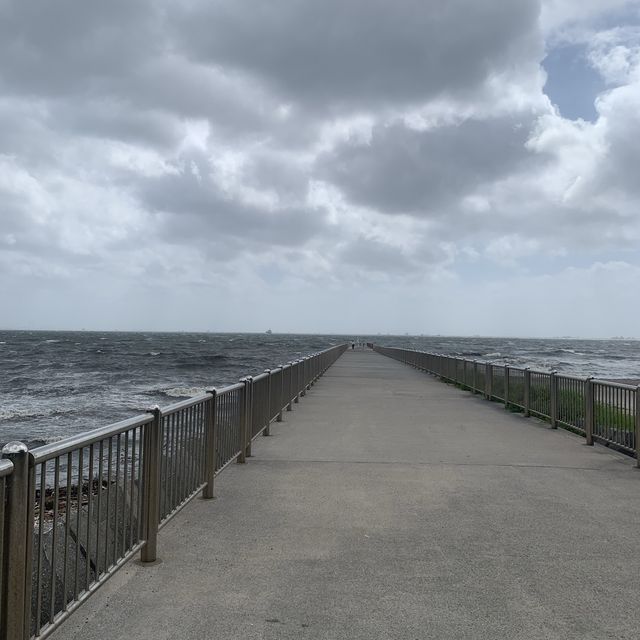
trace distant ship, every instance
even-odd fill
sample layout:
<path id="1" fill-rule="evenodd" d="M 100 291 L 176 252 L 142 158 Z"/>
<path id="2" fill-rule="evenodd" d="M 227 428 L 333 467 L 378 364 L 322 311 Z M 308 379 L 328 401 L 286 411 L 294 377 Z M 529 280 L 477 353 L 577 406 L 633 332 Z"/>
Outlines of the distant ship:
<path id="1" fill-rule="evenodd" d="M 270 329 L 269 329 L 265 332 L 267 335 L 271 335 L 272 334 L 272 330 Z"/>

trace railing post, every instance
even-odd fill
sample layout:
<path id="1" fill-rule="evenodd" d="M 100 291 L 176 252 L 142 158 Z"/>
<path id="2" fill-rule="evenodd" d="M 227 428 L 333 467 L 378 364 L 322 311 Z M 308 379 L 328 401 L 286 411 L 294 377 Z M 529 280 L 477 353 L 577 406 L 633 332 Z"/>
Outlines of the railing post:
<path id="1" fill-rule="evenodd" d="M 277 422 L 282 422 L 283 418 L 284 394 L 284 364 L 279 364 L 280 372 L 280 387 L 279 400 L 278 404 L 279 406 L 279 410 L 278 415 L 276 419 Z"/>
<path id="2" fill-rule="evenodd" d="M 299 363 L 300 372 L 299 381 L 299 385 L 298 385 L 301 390 L 300 392 L 300 396 L 306 396 L 306 377 L 305 373 L 306 367 L 306 358 L 303 358 Z"/>
<path id="3" fill-rule="evenodd" d="M 237 459 L 237 463 L 242 464 L 246 463 L 246 447 L 248 427 L 248 389 L 247 378 L 241 378 L 238 382 L 242 382 L 244 386 L 242 390 L 241 417 L 240 415 L 240 451 Z"/>
<path id="4" fill-rule="evenodd" d="M 217 390 L 214 388 L 208 392 L 212 395 L 207 404 L 208 409 L 207 416 L 205 439 L 205 480 L 206 484 L 201 495 L 205 499 L 214 499 L 214 483 L 217 457 L 216 444 L 217 437 L 216 430 L 216 420 Z"/>
<path id="5" fill-rule="evenodd" d="M 292 398 L 293 376 L 293 365 L 292 361 L 288 361 L 288 370 L 289 374 L 288 379 L 287 402 L 286 411 L 292 411 Z"/>
<path id="6" fill-rule="evenodd" d="M 160 514 L 160 478 L 161 456 L 161 424 L 162 416 L 161 409 L 157 406 L 147 411 L 153 415 L 153 421 L 144 425 L 143 438 L 143 477 L 142 500 L 144 533 L 146 542 L 141 550 L 141 562 L 148 563 L 157 561 L 157 539 Z"/>
<path id="7" fill-rule="evenodd" d="M 473 361 L 472 378 L 472 389 L 474 393 L 477 393 L 477 361 L 475 360 Z"/>
<path id="8" fill-rule="evenodd" d="M 253 416 L 253 409 L 254 395 L 253 380 L 253 376 L 249 376 L 245 379 L 246 391 L 247 409 L 246 413 L 245 442 L 245 457 L 252 457 L 252 438 Z"/>
<path id="9" fill-rule="evenodd" d="M 586 445 L 593 445 L 594 409 L 594 394 L 593 377 L 588 377 L 585 381 L 585 391 L 584 395 L 585 401 L 585 424 L 584 424 L 586 440 Z"/>
<path id="10" fill-rule="evenodd" d="M 263 436 L 270 436 L 271 412 L 271 401 L 272 379 L 272 374 L 270 368 L 264 371 L 268 374 L 267 382 L 266 409 L 266 423 L 265 428 L 263 432 Z"/>
<path id="11" fill-rule="evenodd" d="M 552 429 L 557 429 L 558 406 L 558 401 L 557 372 L 553 370 L 550 375 L 550 423 Z"/>
<path id="12" fill-rule="evenodd" d="M 3 602 L 0 636 L 3 640 L 26 640 L 30 637 L 31 615 L 31 549 L 33 533 L 33 503 L 29 496 L 30 458 L 27 446 L 21 442 L 13 441 L 5 445 L 2 450 L 2 457 L 11 461 L 13 465 L 13 471 L 6 479 L 7 484 L 4 540 L 2 553 L 4 557 L 2 583 L 4 593 L 0 594 Z"/>
<path id="13" fill-rule="evenodd" d="M 299 403 L 300 393 L 300 360 L 296 360 L 294 363 L 295 370 L 295 374 L 294 391 L 295 389 L 294 403 L 297 404 Z M 293 373 L 293 367 L 292 370 Z"/>
<path id="14" fill-rule="evenodd" d="M 486 399 L 491 400 L 492 394 L 492 365 L 489 363 L 485 363 L 485 393 Z"/>
<path id="15" fill-rule="evenodd" d="M 640 469 L 640 386 L 636 386 L 635 395 L 634 399 L 635 403 L 635 444 L 636 460 L 636 464 Z"/>
<path id="16" fill-rule="evenodd" d="M 510 389 L 509 374 L 509 365 L 505 363 L 504 368 L 504 396 L 505 410 L 509 410 L 509 393 Z"/>
<path id="17" fill-rule="evenodd" d="M 524 368 L 524 416 L 529 418 L 530 414 L 530 403 L 531 375 L 531 371 L 529 367 Z"/>

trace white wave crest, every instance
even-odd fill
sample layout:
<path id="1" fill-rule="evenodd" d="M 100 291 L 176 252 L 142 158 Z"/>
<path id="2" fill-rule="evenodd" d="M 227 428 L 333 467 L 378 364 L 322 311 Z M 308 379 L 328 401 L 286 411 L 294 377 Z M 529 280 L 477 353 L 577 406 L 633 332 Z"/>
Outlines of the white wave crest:
<path id="1" fill-rule="evenodd" d="M 206 392 L 206 389 L 198 387 L 177 387 L 165 390 L 164 391 L 165 395 L 170 397 L 181 398 L 188 398 L 200 395 Z"/>
<path id="2" fill-rule="evenodd" d="M 8 409 L 0 409 L 0 420 L 7 420 L 19 418 L 44 417 L 49 414 L 41 409 L 32 409 L 10 408 Z"/>
<path id="3" fill-rule="evenodd" d="M 48 409 L 28 408 L 8 408 L 6 409 L 0 409 L 0 420 L 5 420 L 29 418 L 38 418 L 50 416 L 69 414 L 73 413 L 74 411 L 70 409 L 66 410 L 55 408 Z"/>

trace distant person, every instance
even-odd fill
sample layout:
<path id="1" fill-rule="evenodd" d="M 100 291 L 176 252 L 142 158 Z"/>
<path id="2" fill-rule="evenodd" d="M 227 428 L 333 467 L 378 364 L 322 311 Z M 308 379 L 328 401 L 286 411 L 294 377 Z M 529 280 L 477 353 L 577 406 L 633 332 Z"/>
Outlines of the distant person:
<path id="1" fill-rule="evenodd" d="M 355 343 L 353 342 L 352 341 L 351 346 L 352 350 L 356 349 L 355 348 Z"/>

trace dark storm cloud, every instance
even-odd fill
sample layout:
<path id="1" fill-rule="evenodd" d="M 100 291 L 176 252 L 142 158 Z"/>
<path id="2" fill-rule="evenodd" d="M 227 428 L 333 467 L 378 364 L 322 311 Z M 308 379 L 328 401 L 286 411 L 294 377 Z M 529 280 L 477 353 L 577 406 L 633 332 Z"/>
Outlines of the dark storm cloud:
<path id="1" fill-rule="evenodd" d="M 51 130 L 78 120 L 78 132 L 136 141 L 141 134 L 130 126 L 138 119 L 151 121 L 169 115 L 179 120 L 190 118 L 209 119 L 223 135 L 256 132 L 277 126 L 278 122 L 275 112 L 279 103 L 262 88 L 262 81 L 223 68 L 215 61 L 206 66 L 188 60 L 189 53 L 171 34 L 171 25 L 176 7 L 168 3 L 139 2 L 77 3 L 71 0 L 53 3 L 0 2 L 0 89 L 4 95 L 43 101 L 53 115 L 64 115 L 62 123 L 52 116 L 47 125 Z M 140 122 L 137 128 L 149 130 L 153 125 Z"/>
<path id="2" fill-rule="evenodd" d="M 420 215 L 438 215 L 444 205 L 455 203 L 482 184 L 491 182 L 520 167 L 532 155 L 524 147 L 530 133 L 530 122 L 509 118 L 483 120 L 470 120 L 425 131 L 417 131 L 399 123 L 389 126 L 374 127 L 370 142 L 347 142 L 336 148 L 319 160 L 319 171 L 343 190 L 353 201 L 391 213 L 416 213 Z"/>
<path id="3" fill-rule="evenodd" d="M 166 113 L 150 110 L 134 110 L 121 103 L 105 100 L 93 102 L 83 102 L 71 110 L 67 104 L 53 104 L 49 117 L 53 122 L 61 135 L 70 134 L 83 135 L 120 141 L 125 141 L 130 144 L 164 148 L 172 148 L 181 141 L 182 132 L 174 118 L 168 117 Z"/>
<path id="4" fill-rule="evenodd" d="M 339 258 L 345 263 L 362 267 L 368 271 L 405 273 L 414 269 L 416 265 L 396 247 L 391 246 L 374 239 L 360 237 L 341 249 L 338 253 Z"/>
<path id="5" fill-rule="evenodd" d="M 139 183 L 139 198 L 149 210 L 170 215 L 161 218 L 161 234 L 170 241 L 180 238 L 187 239 L 192 238 L 196 242 L 213 237 L 230 237 L 265 246 L 301 246 L 326 228 L 322 212 L 289 205 L 273 208 L 242 202 L 235 198 L 228 197 L 206 176 L 195 175 L 188 162 L 186 169 L 178 174 L 167 175 L 148 179 Z M 206 167 L 200 158 L 200 166 Z"/>
<path id="6" fill-rule="evenodd" d="M 62 0 L 55 2 L 16 2 L 4 0 L 0 4 L 0 81 L 5 87 L 21 94 L 58 96 L 73 93 L 85 93 L 100 94 L 109 83 L 129 74 L 143 59 L 160 53 L 165 43 L 160 30 L 160 12 L 154 9 L 154 3 L 144 1 L 131 3 L 124 0 L 115 0 L 108 2 L 76 2 L 72 0 Z"/>
<path id="7" fill-rule="evenodd" d="M 514 64 L 530 55 L 540 44 L 535 27 L 539 4 L 534 0 L 513 0 L 504 3 L 491 0 L 438 0 L 432 3 L 421 0 L 373 0 L 306 2 L 295 0 L 261 0 L 257 1 L 213 2 L 205 6 L 192 2 L 177 22 L 177 38 L 182 38 L 182 47 L 199 60 L 245 70 L 270 81 L 291 100 L 305 103 L 307 108 L 353 105 L 369 108 L 371 101 L 392 104 L 402 101 L 421 101 L 443 92 L 467 91 L 483 81 L 488 75 Z"/>

